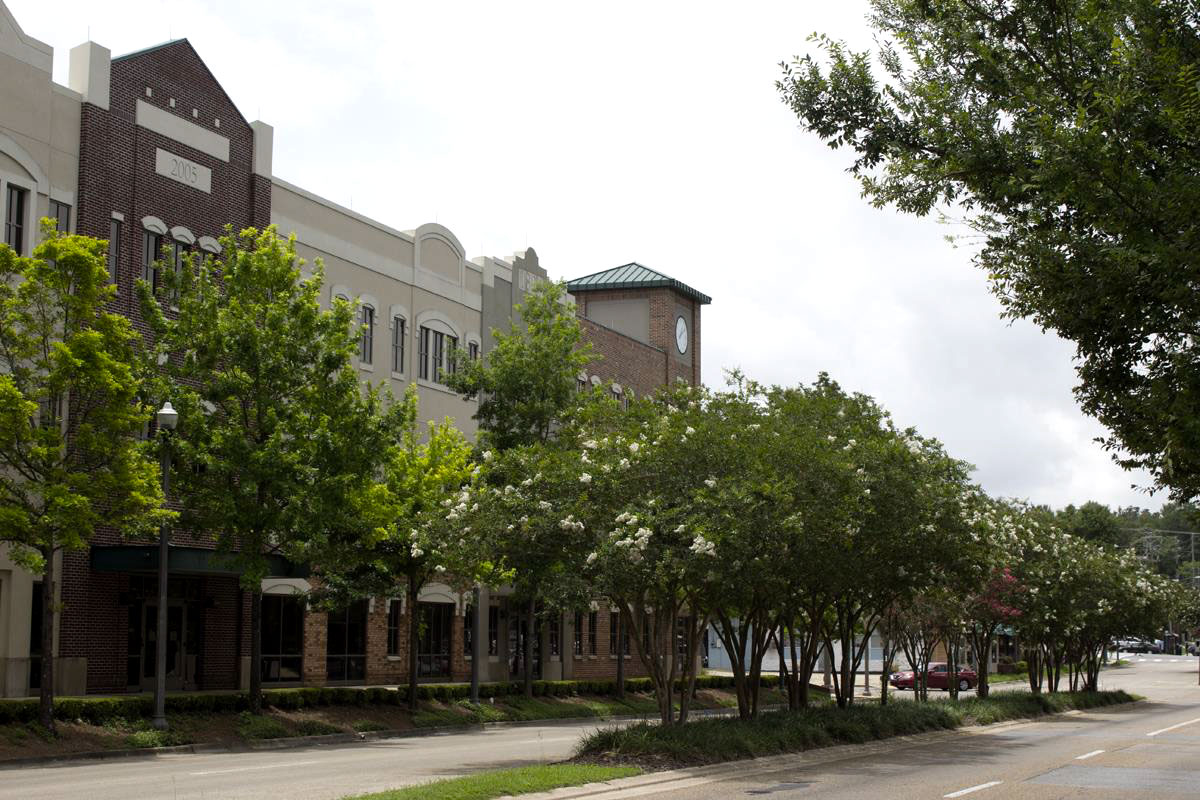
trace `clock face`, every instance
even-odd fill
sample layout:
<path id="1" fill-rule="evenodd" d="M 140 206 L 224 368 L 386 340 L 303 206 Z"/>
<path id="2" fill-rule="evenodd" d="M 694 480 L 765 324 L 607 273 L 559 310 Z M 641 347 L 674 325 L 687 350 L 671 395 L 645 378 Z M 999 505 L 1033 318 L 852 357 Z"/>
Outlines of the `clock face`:
<path id="1" fill-rule="evenodd" d="M 676 342 L 679 354 L 683 354 L 687 352 L 688 344 L 688 330 L 686 322 L 682 316 L 677 317 L 675 336 L 676 334 Z"/>

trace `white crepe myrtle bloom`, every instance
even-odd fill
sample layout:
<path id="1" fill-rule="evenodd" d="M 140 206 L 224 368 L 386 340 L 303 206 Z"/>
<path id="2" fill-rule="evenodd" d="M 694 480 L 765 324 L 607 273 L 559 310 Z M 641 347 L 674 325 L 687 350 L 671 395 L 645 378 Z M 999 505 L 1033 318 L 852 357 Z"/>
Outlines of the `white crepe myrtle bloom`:
<path id="1" fill-rule="evenodd" d="M 635 454 L 639 451 L 640 447 L 639 442 L 633 442 L 628 445 L 629 452 Z"/>
<path id="2" fill-rule="evenodd" d="M 685 525 L 680 523 L 674 530 L 675 533 L 680 534 L 684 533 L 685 529 Z"/>
<path id="3" fill-rule="evenodd" d="M 704 538 L 703 535 L 697 534 L 692 544 L 689 549 L 694 553 L 698 555 L 702 555 L 715 556 L 715 543 Z"/>
<path id="4" fill-rule="evenodd" d="M 450 498 L 446 498 L 441 502 L 442 507 L 449 508 L 453 504 L 453 500 Z"/>
<path id="5" fill-rule="evenodd" d="M 494 453 L 490 450 L 486 450 L 482 453 L 482 457 L 485 463 L 490 463 L 494 458 Z"/>
<path id="6" fill-rule="evenodd" d="M 413 558 L 419 558 L 423 556 L 425 551 L 415 545 L 411 547 L 411 554 Z"/>
<path id="7" fill-rule="evenodd" d="M 695 433 L 695 429 L 691 426 L 687 426 L 685 430 L 685 434 L 689 436 L 694 434 Z"/>
<path id="8" fill-rule="evenodd" d="M 598 443 L 594 440 L 590 439 L 582 442 L 582 447 L 589 450 L 597 449 Z"/>
<path id="9" fill-rule="evenodd" d="M 711 488 L 715 488 L 717 482 L 715 478 L 711 477 L 704 481 L 705 485 Z"/>
<path id="10" fill-rule="evenodd" d="M 630 460 L 626 458 L 622 458 L 617 465 L 621 468 L 628 468 L 630 464 Z"/>
<path id="11" fill-rule="evenodd" d="M 584 472 L 579 477 L 579 481 L 584 484 L 590 484 L 592 480 L 592 476 L 588 473 Z"/>
<path id="12" fill-rule="evenodd" d="M 586 565 L 590 566 L 594 564 L 598 558 L 598 553 L 594 551 L 587 556 L 586 561 Z"/>
<path id="13" fill-rule="evenodd" d="M 546 511 L 551 510 L 552 506 L 550 502 L 542 500 L 544 501 L 539 501 L 538 506 L 540 510 Z"/>
<path id="14" fill-rule="evenodd" d="M 531 478 L 527 478 L 521 482 L 521 487 L 527 488 L 531 486 L 533 482 Z"/>
<path id="15" fill-rule="evenodd" d="M 580 457 L 581 459 L 581 463 L 588 464 L 592 463 L 586 452 L 582 452 Z"/>
<path id="16" fill-rule="evenodd" d="M 828 435 L 827 438 L 828 442 L 832 442 L 836 441 L 836 436 L 832 435 Z"/>
<path id="17" fill-rule="evenodd" d="M 459 519 L 459 515 L 457 511 L 452 510 L 447 514 L 446 519 L 452 521 Z"/>
<path id="18" fill-rule="evenodd" d="M 435 571 L 439 573 L 444 573 L 446 570 L 445 566 L 438 564 L 439 565 L 435 565 Z"/>

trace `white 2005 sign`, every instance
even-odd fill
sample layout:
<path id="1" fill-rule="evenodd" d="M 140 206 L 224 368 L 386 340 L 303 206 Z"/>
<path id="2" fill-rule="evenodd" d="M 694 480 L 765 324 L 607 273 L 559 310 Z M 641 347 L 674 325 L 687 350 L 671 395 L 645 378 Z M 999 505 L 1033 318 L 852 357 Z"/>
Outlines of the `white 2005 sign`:
<path id="1" fill-rule="evenodd" d="M 211 169 L 157 147 L 156 152 L 156 173 L 207 193 L 211 193 Z"/>

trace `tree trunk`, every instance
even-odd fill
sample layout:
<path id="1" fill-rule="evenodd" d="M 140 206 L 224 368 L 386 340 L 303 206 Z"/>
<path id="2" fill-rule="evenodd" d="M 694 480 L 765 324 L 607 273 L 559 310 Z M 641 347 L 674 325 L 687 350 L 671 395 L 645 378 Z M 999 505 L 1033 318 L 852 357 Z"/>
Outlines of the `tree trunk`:
<path id="1" fill-rule="evenodd" d="M 251 591 L 250 596 L 251 657 L 249 691 L 249 711 L 254 714 L 261 714 L 263 701 L 261 665 L 262 657 L 262 627 L 261 623 L 262 597 L 261 584 Z M 165 669 L 165 664 L 161 668 Z"/>
<path id="2" fill-rule="evenodd" d="M 407 606 L 409 626 L 408 641 L 408 710 L 415 713 L 418 709 L 418 677 L 419 667 L 418 650 L 420 631 L 420 617 L 418 611 L 418 602 L 420 587 L 410 578 L 407 584 Z"/>
<path id="3" fill-rule="evenodd" d="M 54 550 L 42 551 L 45 562 L 41 590 L 42 594 L 41 649 L 39 709 L 39 723 L 52 734 L 57 734 L 53 714 L 54 686 L 54 661 L 53 638 L 55 614 L 54 595 Z"/>
<path id="4" fill-rule="evenodd" d="M 528 699 L 533 698 L 533 638 L 537 634 L 535 621 L 536 609 L 536 600 L 530 599 L 527 606 L 526 617 L 527 630 L 524 638 L 523 657 L 523 695 Z"/>

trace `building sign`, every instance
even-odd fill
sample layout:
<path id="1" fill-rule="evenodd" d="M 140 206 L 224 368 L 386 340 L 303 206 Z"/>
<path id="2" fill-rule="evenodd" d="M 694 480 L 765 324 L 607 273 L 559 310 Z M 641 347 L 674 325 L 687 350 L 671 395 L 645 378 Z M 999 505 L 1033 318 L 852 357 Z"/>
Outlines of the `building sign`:
<path id="1" fill-rule="evenodd" d="M 207 193 L 211 193 L 211 169 L 157 147 L 156 152 L 156 173 Z"/>

